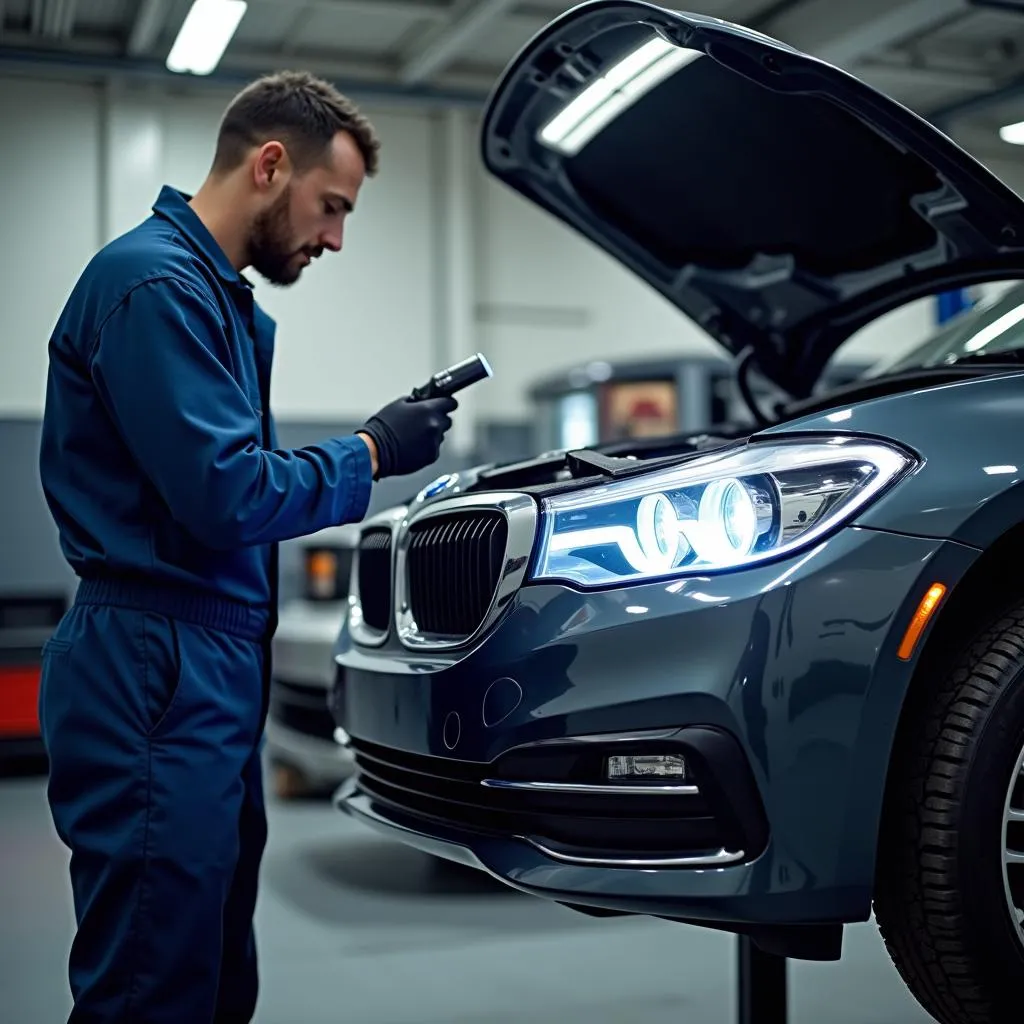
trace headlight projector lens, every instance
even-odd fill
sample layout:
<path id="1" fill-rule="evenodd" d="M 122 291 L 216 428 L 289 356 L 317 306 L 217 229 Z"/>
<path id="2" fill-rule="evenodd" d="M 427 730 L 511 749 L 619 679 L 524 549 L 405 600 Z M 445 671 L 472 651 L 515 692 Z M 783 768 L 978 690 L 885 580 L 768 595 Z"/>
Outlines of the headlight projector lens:
<path id="1" fill-rule="evenodd" d="M 637 538 L 642 552 L 649 566 L 655 571 L 666 571 L 672 567 L 675 561 L 681 537 L 678 519 L 674 507 L 668 497 L 663 494 L 653 494 L 644 497 L 639 504 L 637 515 Z"/>

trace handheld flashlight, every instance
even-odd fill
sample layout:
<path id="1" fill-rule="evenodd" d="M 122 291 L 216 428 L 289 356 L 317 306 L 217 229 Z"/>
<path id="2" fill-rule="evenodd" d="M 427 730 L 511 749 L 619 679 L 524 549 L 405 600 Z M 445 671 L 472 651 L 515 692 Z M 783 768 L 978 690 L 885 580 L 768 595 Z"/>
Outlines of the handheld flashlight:
<path id="1" fill-rule="evenodd" d="M 435 374 L 426 384 L 414 389 L 411 396 L 415 401 L 440 397 L 450 397 L 459 391 L 493 375 L 490 365 L 482 354 L 479 353 Z"/>

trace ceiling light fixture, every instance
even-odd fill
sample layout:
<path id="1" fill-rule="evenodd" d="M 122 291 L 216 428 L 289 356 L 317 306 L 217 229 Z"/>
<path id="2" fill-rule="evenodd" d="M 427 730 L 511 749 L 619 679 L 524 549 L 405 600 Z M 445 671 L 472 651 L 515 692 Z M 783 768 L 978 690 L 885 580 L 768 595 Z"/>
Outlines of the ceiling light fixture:
<path id="1" fill-rule="evenodd" d="M 194 0 L 167 58 L 166 65 L 171 72 L 209 75 L 219 63 L 247 8 L 246 0 Z"/>
<path id="2" fill-rule="evenodd" d="M 1024 121 L 1006 125 L 1000 128 L 999 133 L 1001 139 L 1009 144 L 1018 145 L 1024 145 Z"/>
<path id="3" fill-rule="evenodd" d="M 702 55 L 702 51 L 678 47 L 658 36 L 629 54 L 567 104 L 540 132 L 541 141 L 567 155 L 574 155 L 617 116 L 677 70 Z"/>

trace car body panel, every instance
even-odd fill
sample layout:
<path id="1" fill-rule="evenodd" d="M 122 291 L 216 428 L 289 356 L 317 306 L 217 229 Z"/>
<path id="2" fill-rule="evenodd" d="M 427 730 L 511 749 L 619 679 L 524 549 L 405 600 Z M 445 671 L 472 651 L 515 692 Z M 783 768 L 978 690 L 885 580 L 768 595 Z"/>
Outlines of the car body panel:
<path id="1" fill-rule="evenodd" d="M 842 70 L 746 28 L 633 0 L 599 0 L 575 8 L 552 21 L 511 62 L 492 93 L 482 124 L 482 160 L 491 174 L 604 249 L 681 309 L 735 356 L 751 349 L 761 372 L 795 396 L 808 395 L 834 351 L 863 324 L 917 296 L 1024 272 L 1024 202 L 996 176 L 923 118 Z M 566 132 L 540 136 L 604 75 L 619 73 L 619 96 L 643 77 L 623 83 L 622 60 L 660 37 L 690 59 L 619 112 L 581 150 L 565 153 Z M 628 148 L 630 160 L 615 157 Z"/>
<path id="2" fill-rule="evenodd" d="M 962 545 L 851 528 L 786 561 L 678 585 L 661 583 L 586 594 L 558 585 L 524 586 L 490 638 L 472 654 L 435 671 L 396 649 L 365 658 L 343 641 L 337 655 L 346 672 L 345 727 L 353 737 L 398 750 L 486 763 L 514 746 L 536 741 L 700 723 L 722 729 L 738 739 L 750 764 L 772 828 L 769 848 L 755 863 L 709 870 L 608 870 L 557 863 L 518 841 L 450 834 L 448 841 L 467 847 L 486 868 L 519 887 L 602 906 L 696 919 L 803 920 L 862 919 L 868 912 L 874 853 L 889 749 L 914 663 L 897 660 L 895 652 L 922 595 L 937 577 L 953 587 L 977 555 Z M 353 791 L 339 802 L 342 809 L 423 833 L 433 843 L 447 831 L 381 808 Z M 522 687 L 522 702 L 496 726 L 485 726 L 483 707 L 489 685 L 500 677 L 511 677 Z M 461 723 L 456 744 L 445 726 L 454 713 Z M 384 672 L 380 667 L 405 663 L 413 672 Z"/>
<path id="3" fill-rule="evenodd" d="M 765 430 L 759 437 L 768 438 L 810 432 L 851 433 L 896 439 L 925 458 L 917 471 L 857 515 L 857 525 L 916 535 L 952 539 L 983 549 L 1024 519 L 1024 449 L 1018 432 L 1006 426 L 1024 421 L 1024 370 L 911 391 L 838 408 Z"/>

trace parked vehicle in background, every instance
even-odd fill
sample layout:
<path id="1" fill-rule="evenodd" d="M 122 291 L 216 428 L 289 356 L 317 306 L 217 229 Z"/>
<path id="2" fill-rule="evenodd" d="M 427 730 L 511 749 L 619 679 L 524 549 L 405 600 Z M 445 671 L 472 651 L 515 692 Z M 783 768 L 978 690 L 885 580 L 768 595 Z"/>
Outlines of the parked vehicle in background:
<path id="1" fill-rule="evenodd" d="M 338 730 L 329 707 L 330 689 L 338 683 L 333 655 L 335 643 L 346 610 L 354 550 L 358 542 L 359 528 L 351 524 L 323 530 L 299 541 L 301 594 L 283 604 L 272 648 L 273 668 L 266 734 L 266 752 L 274 774 L 276 791 L 281 798 L 330 790 L 346 778 L 351 770 L 352 758 L 345 746 L 338 742 Z"/>
<path id="2" fill-rule="evenodd" d="M 39 686 L 43 654 L 53 632 L 66 610 L 68 601 L 65 595 L 23 594 L 0 594 L 0 768 L 44 763 L 46 758 L 38 717 Z"/>

